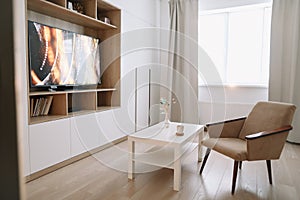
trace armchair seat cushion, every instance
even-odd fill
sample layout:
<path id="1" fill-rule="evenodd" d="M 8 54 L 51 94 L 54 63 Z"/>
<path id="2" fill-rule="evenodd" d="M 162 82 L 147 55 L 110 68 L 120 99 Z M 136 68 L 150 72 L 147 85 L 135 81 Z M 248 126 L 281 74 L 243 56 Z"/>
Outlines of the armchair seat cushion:
<path id="1" fill-rule="evenodd" d="M 237 138 L 210 138 L 202 141 L 202 145 L 203 145 L 218 152 L 227 156 L 235 160 L 240 161 L 247 160 L 247 142 L 244 140 Z"/>

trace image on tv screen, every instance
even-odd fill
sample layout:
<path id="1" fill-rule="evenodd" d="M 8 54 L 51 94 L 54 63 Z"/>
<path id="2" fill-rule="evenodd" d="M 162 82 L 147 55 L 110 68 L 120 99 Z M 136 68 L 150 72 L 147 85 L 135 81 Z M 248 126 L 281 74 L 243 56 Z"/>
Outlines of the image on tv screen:
<path id="1" fill-rule="evenodd" d="M 71 85 L 93 85 L 98 84 L 100 77 L 100 60 L 99 39 L 76 33 L 44 25 L 36 22 L 28 21 L 29 57 L 29 63 L 31 82 L 31 86 Z"/>

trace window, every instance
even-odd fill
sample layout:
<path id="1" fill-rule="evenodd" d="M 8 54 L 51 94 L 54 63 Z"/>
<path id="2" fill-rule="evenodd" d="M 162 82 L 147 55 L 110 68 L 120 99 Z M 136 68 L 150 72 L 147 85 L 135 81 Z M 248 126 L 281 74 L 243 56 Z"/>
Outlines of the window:
<path id="1" fill-rule="evenodd" d="M 271 18 L 271 5 L 266 5 L 262 6 L 252 6 L 230 9 L 219 11 L 200 13 L 199 20 L 199 42 L 200 46 L 208 55 L 218 71 L 223 84 L 238 85 L 267 85 L 268 81 L 269 71 L 270 40 Z M 203 64 L 200 57 L 199 60 L 199 65 Z M 200 79 L 200 84 L 205 81 Z"/>

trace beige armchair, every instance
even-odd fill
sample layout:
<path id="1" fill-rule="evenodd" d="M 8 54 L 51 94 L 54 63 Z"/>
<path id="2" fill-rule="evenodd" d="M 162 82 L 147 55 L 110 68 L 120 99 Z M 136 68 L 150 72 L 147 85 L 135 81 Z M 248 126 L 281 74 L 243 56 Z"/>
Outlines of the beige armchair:
<path id="1" fill-rule="evenodd" d="M 290 104 L 274 102 L 259 102 L 254 107 L 248 116 L 246 117 L 206 125 L 209 138 L 202 141 L 202 145 L 208 147 L 200 171 L 201 175 L 211 150 L 213 150 L 225 155 L 233 159 L 234 163 L 231 194 L 234 194 L 238 168 L 238 164 L 240 164 L 240 170 L 242 165 L 242 161 L 266 160 L 269 179 L 270 184 L 272 184 L 271 164 L 271 160 L 279 159 L 288 134 L 292 127 L 291 125 L 296 107 Z"/>

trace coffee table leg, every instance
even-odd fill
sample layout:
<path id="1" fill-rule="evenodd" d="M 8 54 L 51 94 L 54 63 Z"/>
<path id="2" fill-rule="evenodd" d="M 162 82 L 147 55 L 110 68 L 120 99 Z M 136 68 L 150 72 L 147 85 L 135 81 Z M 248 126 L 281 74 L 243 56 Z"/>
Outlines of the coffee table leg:
<path id="1" fill-rule="evenodd" d="M 133 158 L 134 160 L 135 146 L 135 142 L 131 140 L 128 140 L 129 149 L 128 150 L 128 179 L 133 179 L 134 177 L 134 162 Z"/>
<path id="2" fill-rule="evenodd" d="M 179 191 L 181 186 L 181 162 L 180 147 L 176 147 L 175 149 L 174 156 L 175 161 L 174 164 L 174 183 L 173 188 L 175 191 Z"/>
<path id="3" fill-rule="evenodd" d="M 204 133 L 204 129 L 203 129 L 199 132 L 199 136 L 198 139 L 199 137 L 198 146 L 198 162 L 201 162 L 202 160 L 202 153 L 203 155 L 201 142 L 203 139 Z"/>

